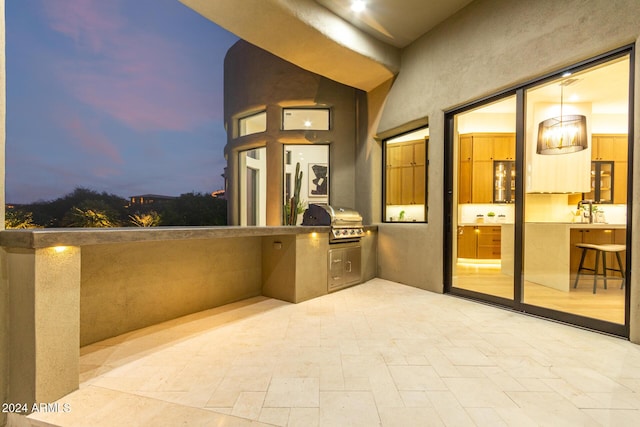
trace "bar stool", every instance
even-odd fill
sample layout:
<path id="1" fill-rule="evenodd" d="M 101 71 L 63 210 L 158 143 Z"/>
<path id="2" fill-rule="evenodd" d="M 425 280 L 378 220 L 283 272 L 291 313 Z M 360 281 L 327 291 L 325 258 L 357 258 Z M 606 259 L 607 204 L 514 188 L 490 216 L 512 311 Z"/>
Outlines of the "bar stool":
<path id="1" fill-rule="evenodd" d="M 607 271 L 620 272 L 622 281 L 620 288 L 621 290 L 625 284 L 625 275 L 622 266 L 620 252 L 626 251 L 626 245 L 614 244 L 598 244 L 580 243 L 575 246 L 582 249 L 581 258 L 573 288 L 576 288 L 582 271 L 584 270 L 593 272 L 594 279 L 593 286 L 593 293 L 596 294 L 596 289 L 599 266 L 599 258 L 602 257 L 602 262 L 603 266 L 602 270 L 602 274 L 604 281 L 604 289 L 607 289 Z M 586 254 L 588 250 L 593 250 L 596 256 L 594 268 L 583 267 Z M 615 253 L 618 266 L 618 268 L 607 267 L 606 260 L 606 253 Z"/>

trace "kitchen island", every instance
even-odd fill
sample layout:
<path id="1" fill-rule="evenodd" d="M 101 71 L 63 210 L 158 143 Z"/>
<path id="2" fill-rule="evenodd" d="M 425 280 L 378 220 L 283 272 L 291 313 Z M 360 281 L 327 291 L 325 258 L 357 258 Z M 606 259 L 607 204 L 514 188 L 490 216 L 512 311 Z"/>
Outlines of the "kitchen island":
<path id="1" fill-rule="evenodd" d="M 574 223 L 530 222 L 524 224 L 524 277 L 526 281 L 538 284 L 569 293 L 571 282 L 571 254 L 572 250 L 571 235 L 571 230 L 626 230 L 626 224 L 584 223 Z M 501 267 L 503 274 L 512 276 L 514 265 L 513 261 L 514 247 L 514 224 L 502 224 L 502 252 L 503 256 Z"/>

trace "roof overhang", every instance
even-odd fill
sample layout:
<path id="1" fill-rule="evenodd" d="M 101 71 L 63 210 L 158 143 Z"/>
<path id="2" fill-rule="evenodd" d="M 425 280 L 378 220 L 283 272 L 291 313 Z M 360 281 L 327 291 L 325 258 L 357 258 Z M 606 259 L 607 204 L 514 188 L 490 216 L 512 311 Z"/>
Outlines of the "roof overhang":
<path id="1" fill-rule="evenodd" d="M 184 4 L 228 31 L 253 44 L 300 67 L 347 85 L 366 91 L 370 91 L 396 75 L 400 68 L 400 50 L 375 38 L 339 17 L 313 0 L 179 0 Z"/>

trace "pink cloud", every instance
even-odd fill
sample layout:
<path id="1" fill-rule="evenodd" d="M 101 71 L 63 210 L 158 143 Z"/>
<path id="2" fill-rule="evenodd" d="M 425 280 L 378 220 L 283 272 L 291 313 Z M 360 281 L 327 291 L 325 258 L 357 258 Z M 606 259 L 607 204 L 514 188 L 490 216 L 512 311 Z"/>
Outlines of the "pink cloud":
<path id="1" fill-rule="evenodd" d="M 103 134 L 99 130 L 90 128 L 86 125 L 86 121 L 83 121 L 76 117 L 68 118 L 63 124 L 64 128 L 70 133 L 73 142 L 83 150 L 97 157 L 108 159 L 117 164 L 122 164 L 123 160 L 116 146 Z"/>
<path id="2" fill-rule="evenodd" d="M 141 31 L 134 25 L 128 25 L 118 10 L 119 2 L 80 0 L 69 0 L 62 2 L 47 2 L 46 12 L 52 29 L 74 39 L 80 51 L 89 50 L 90 54 L 81 55 L 75 59 L 61 60 L 57 67 L 57 76 L 75 97 L 84 104 L 104 113 L 136 130 L 189 130 L 214 118 L 212 94 L 192 84 L 195 70 L 182 46 L 159 35 Z"/>
<path id="3" fill-rule="evenodd" d="M 94 52 L 100 52 L 104 47 L 104 42 L 108 39 L 107 35 L 112 34 L 122 28 L 124 21 L 118 14 L 119 1 L 112 0 L 106 1 L 84 0 L 47 0 L 42 4 L 51 26 L 54 30 L 73 38 L 80 48 L 88 49 Z"/>

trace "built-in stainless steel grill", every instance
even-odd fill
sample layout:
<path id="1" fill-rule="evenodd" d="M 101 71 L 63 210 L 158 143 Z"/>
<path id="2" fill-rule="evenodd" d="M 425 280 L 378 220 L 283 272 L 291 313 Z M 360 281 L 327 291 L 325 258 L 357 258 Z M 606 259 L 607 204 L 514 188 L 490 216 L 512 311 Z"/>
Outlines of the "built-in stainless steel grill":
<path id="1" fill-rule="evenodd" d="M 304 213 L 302 225 L 315 226 L 327 225 L 331 227 L 329 238 L 330 246 L 328 252 L 328 293 L 350 286 L 361 283 L 361 246 L 359 242 L 364 233 L 361 214 L 352 209 L 334 207 L 327 205 L 310 204 L 308 208 Z"/>
<path id="2" fill-rule="evenodd" d="M 346 208 L 333 207 L 328 205 L 309 204 L 308 209 L 304 212 L 302 225 L 315 226 L 320 226 L 324 225 L 331 226 L 329 238 L 329 243 L 348 242 L 359 241 L 364 234 L 364 230 L 362 222 L 362 216 L 356 211 L 352 209 Z"/>

